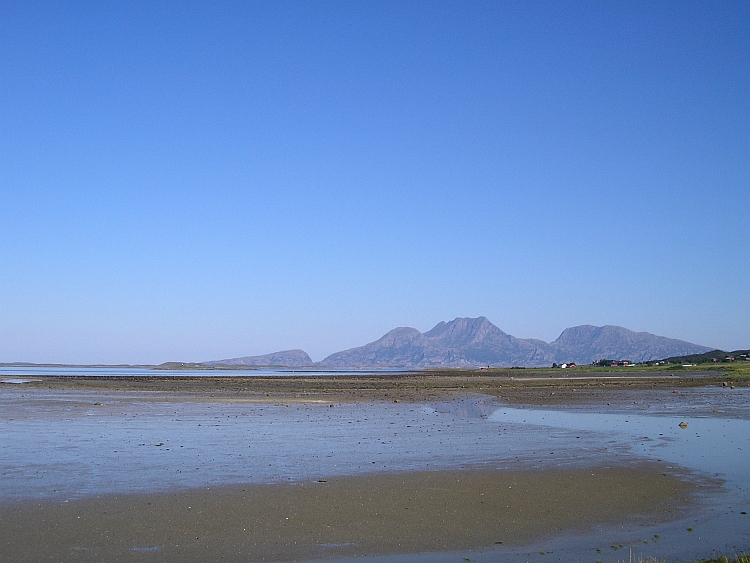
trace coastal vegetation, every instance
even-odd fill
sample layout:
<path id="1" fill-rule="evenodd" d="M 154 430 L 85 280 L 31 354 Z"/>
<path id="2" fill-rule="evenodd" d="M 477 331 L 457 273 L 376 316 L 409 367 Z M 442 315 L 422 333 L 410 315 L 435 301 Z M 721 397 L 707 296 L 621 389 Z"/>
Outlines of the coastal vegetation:
<path id="1" fill-rule="evenodd" d="M 720 557 L 700 562 L 701 563 L 750 563 L 750 555 L 735 555 L 731 558 L 724 556 L 720 556 Z"/>
<path id="2" fill-rule="evenodd" d="M 655 364 L 660 362 L 666 364 L 702 364 L 721 363 L 750 362 L 750 350 L 737 350 L 728 352 L 717 349 L 712 351 L 703 353 L 681 356 L 676 356 L 664 359 L 659 362 L 649 362 Z"/>
<path id="3" fill-rule="evenodd" d="M 730 557 L 724 555 L 710 559 L 697 560 L 693 563 L 750 563 L 750 555 L 734 555 Z M 668 559 L 659 559 L 651 557 L 645 557 L 647 558 L 640 557 L 636 558 L 632 557 L 632 551 L 631 556 L 626 563 L 668 563 Z"/>

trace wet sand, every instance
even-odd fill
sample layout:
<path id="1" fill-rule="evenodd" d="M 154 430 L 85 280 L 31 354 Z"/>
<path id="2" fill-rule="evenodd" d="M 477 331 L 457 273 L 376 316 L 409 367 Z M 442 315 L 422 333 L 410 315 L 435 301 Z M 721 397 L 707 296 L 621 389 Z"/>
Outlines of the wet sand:
<path id="1" fill-rule="evenodd" d="M 635 522 L 648 524 L 676 519 L 689 507 L 692 495 L 699 489 L 694 480 L 679 478 L 656 463 L 636 466 L 526 471 L 453 471 L 417 472 L 331 478 L 323 482 L 310 481 L 293 484 L 231 486 L 154 494 L 111 495 L 74 501 L 14 502 L 0 504 L 0 535 L 2 560 L 20 563 L 46 561 L 147 561 L 151 562 L 297 560 L 401 553 L 440 552 L 525 544 L 571 531 L 587 532 L 599 526 Z"/>
<path id="2" fill-rule="evenodd" d="M 236 400 L 262 402 L 320 402 L 405 401 L 419 402 L 441 400 L 469 393 L 488 395 L 513 404 L 548 405 L 586 402 L 603 404 L 631 392 L 686 389 L 710 386 L 749 386 L 749 377 L 728 377 L 724 372 L 704 370 L 686 371 L 634 371 L 536 370 L 494 370 L 476 371 L 446 370 L 440 371 L 374 375 L 338 375 L 334 376 L 296 375 L 250 377 L 246 376 L 217 375 L 197 376 L 164 375 L 156 370 L 153 376 L 53 376 L 45 375 L 28 377 L 24 387 L 58 390 L 67 389 L 82 389 L 108 391 L 149 391 L 198 400 Z"/>
<path id="3" fill-rule="evenodd" d="M 519 370 L 442 371 L 373 375 L 339 375 L 335 376 L 295 375 L 254 377 L 217 375 L 207 376 L 165 376 L 157 372 L 152 376 L 109 377 L 105 376 L 40 376 L 26 377 L 23 384 L 2 386 L 36 390 L 101 392 L 107 399 L 112 393 L 135 394 L 143 401 L 168 401 L 229 402 L 290 405 L 303 403 L 318 404 L 393 402 L 416 403 L 447 401 L 469 395 L 489 396 L 509 405 L 524 405 L 547 408 L 615 408 L 641 403 L 658 413 L 660 405 L 671 405 L 683 395 L 693 416 L 722 414 L 729 417 L 750 418 L 750 405 L 739 396 L 732 398 L 732 390 L 750 387 L 750 377 L 733 376 L 717 370 L 668 371 L 622 371 L 615 368 L 607 371 Z M 725 393 L 717 409 L 715 393 L 718 389 Z"/>

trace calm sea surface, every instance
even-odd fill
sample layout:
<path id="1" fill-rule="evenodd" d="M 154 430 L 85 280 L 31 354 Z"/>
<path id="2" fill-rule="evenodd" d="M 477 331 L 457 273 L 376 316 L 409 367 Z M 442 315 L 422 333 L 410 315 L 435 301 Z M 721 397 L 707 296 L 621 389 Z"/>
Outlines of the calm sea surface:
<path id="1" fill-rule="evenodd" d="M 118 367 L 76 367 L 0 366 L 0 379 L 9 378 L 19 378 L 39 376 L 81 376 L 94 377 L 98 376 L 117 377 L 149 376 L 164 377 L 211 377 L 219 376 L 223 377 L 240 376 L 244 377 L 261 376 L 296 376 L 303 375 L 308 376 L 363 375 L 394 373 L 408 373 L 409 370 L 388 369 L 370 370 L 341 370 L 306 368 L 264 369 L 186 370 L 163 370 L 148 368 Z"/>

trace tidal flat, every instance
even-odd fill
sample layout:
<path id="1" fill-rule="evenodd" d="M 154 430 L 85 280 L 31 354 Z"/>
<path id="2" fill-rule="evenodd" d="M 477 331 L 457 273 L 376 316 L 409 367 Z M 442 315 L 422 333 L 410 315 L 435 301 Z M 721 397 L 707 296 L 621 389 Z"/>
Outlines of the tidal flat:
<path id="1" fill-rule="evenodd" d="M 320 379 L 299 386 L 239 388 L 205 381 L 170 382 L 169 389 L 154 381 L 47 379 L 0 385 L 0 430 L 3 442 L 0 457 L 0 552 L 7 561 L 240 561 L 369 560 L 375 562 L 464 561 L 621 561 L 636 556 L 686 560 L 750 551 L 750 392 L 713 385 L 590 387 L 516 384 L 507 394 L 439 385 L 415 387 L 405 375 L 372 380 L 352 378 L 360 389 L 320 389 Z"/>

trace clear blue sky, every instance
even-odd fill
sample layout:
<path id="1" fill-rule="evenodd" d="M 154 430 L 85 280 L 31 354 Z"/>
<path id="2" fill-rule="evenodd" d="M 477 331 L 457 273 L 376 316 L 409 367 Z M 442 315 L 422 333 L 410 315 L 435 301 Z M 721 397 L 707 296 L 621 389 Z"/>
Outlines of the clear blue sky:
<path id="1" fill-rule="evenodd" d="M 170 360 L 196 361 L 303 348 L 317 361 L 329 353 L 370 342 L 397 325 L 427 330 L 440 320 L 483 315 L 514 336 L 553 340 L 568 326 L 613 324 L 727 349 L 750 348 L 750 3 L 746 2 L 196 2 L 4 2 L 0 3 L 0 361 L 154 363 Z"/>

